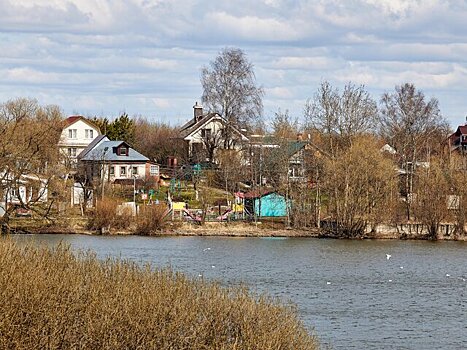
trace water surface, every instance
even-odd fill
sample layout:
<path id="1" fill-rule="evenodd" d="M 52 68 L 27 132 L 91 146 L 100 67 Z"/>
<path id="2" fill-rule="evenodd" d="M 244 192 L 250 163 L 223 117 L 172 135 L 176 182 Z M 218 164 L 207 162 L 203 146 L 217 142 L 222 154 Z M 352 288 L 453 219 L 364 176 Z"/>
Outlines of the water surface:
<path id="1" fill-rule="evenodd" d="M 462 242 L 390 241 L 367 240 L 359 241 L 291 238 L 176 237 L 98 236 L 69 235 L 17 235 L 14 239 L 54 245 L 62 241 L 69 243 L 75 249 L 94 250 L 99 257 L 118 257 L 162 267 L 169 266 L 193 276 L 217 280 L 226 285 L 246 284 L 254 291 L 295 303 L 306 325 L 314 328 L 322 343 L 331 345 L 335 349 L 465 349 L 467 342 L 467 244 Z M 386 253 L 392 255 L 388 261 Z"/>

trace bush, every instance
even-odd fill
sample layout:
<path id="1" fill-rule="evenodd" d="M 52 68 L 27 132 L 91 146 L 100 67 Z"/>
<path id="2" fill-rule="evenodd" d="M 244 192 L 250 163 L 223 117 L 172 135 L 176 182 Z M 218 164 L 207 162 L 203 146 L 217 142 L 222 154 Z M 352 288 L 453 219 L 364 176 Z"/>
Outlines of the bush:
<path id="1" fill-rule="evenodd" d="M 121 201 L 114 198 L 105 197 L 101 200 L 97 200 L 96 207 L 90 215 L 88 225 L 90 229 L 107 231 L 113 228 L 128 228 L 132 220 L 132 216 L 131 209 L 125 208 L 118 213 L 117 212 L 117 208 Z"/>
<path id="2" fill-rule="evenodd" d="M 254 297 L 245 289 L 223 289 L 216 284 L 191 279 L 170 270 L 152 271 L 149 266 L 142 268 L 131 262 L 111 260 L 100 261 L 91 253 L 73 254 L 69 247 L 60 245 L 52 249 L 34 247 L 29 245 L 20 247 L 8 239 L 0 241 L 0 297 L 4 302 L 0 303 L 0 349 L 203 349 L 207 350 L 214 349 L 317 349 L 318 343 L 298 320 L 294 308 L 281 305 L 265 297 Z"/>
<path id="3" fill-rule="evenodd" d="M 150 206 L 144 206 L 140 207 L 140 211 L 136 220 L 136 234 L 145 235 L 150 235 L 156 232 L 162 230 L 166 226 L 167 222 L 166 220 L 167 208 L 165 205 L 152 205 Z"/>

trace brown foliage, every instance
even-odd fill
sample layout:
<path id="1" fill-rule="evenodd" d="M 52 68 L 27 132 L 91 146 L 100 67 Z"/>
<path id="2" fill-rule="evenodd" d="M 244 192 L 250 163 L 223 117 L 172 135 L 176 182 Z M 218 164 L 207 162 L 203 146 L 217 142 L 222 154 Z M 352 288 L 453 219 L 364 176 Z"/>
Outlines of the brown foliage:
<path id="1" fill-rule="evenodd" d="M 304 326 L 297 320 L 296 309 L 282 305 L 263 297 L 257 298 L 244 289 L 224 289 L 215 284 L 187 278 L 181 274 L 166 270 L 153 271 L 149 267 L 141 268 L 131 262 L 108 260 L 102 262 L 90 253 L 74 255 L 68 247 L 60 246 L 50 249 L 27 246 L 20 247 L 8 240 L 0 241 L 0 297 L 4 302 L 0 303 L 0 348 L 5 349 L 237 349 L 318 349 L 317 340 L 308 334 Z"/>
<path id="2" fill-rule="evenodd" d="M 140 207 L 140 211 L 136 220 L 136 234 L 145 235 L 150 235 L 155 233 L 159 231 L 165 227 L 167 222 L 165 217 L 167 212 L 167 207 L 164 205 L 153 205 L 147 206 Z"/>
<path id="3" fill-rule="evenodd" d="M 374 224 L 384 220 L 392 203 L 396 198 L 396 174 L 395 167 L 392 161 L 385 159 L 379 150 L 378 145 L 371 137 L 356 139 L 351 147 L 339 156 L 326 161 L 324 186 L 329 202 L 329 213 L 336 224 L 332 228 L 335 234 L 342 236 L 357 236 L 363 234 L 368 224 Z"/>
<path id="4" fill-rule="evenodd" d="M 95 210 L 90 214 L 88 225 L 90 229 L 98 230 L 103 229 L 109 230 L 112 228 L 128 228 L 131 222 L 132 215 L 131 210 L 127 209 L 117 212 L 117 207 L 121 202 L 114 198 L 105 197 L 104 199 L 97 201 Z"/>
<path id="5" fill-rule="evenodd" d="M 164 165 L 168 156 L 176 156 L 181 162 L 185 156 L 186 158 L 186 150 L 182 140 L 178 140 L 178 130 L 170 125 L 158 122 L 151 122 L 141 116 L 135 120 L 135 140 L 134 145 L 135 149 L 152 159 L 156 159 L 160 163 Z"/>

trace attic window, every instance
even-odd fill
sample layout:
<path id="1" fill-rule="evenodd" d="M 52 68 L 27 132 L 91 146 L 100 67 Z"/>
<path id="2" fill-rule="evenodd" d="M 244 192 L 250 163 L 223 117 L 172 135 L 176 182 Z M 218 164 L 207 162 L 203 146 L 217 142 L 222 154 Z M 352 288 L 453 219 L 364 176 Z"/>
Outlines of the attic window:
<path id="1" fill-rule="evenodd" d="M 127 148 L 123 146 L 119 148 L 118 155 L 125 156 L 127 156 L 128 155 Z"/>

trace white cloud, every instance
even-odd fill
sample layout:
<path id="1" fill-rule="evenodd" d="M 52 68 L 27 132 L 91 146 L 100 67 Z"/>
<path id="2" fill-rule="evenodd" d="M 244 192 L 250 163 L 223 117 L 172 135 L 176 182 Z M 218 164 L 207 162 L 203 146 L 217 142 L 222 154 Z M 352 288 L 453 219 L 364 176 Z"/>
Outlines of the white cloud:
<path id="1" fill-rule="evenodd" d="M 313 95 L 320 82 L 327 80 L 339 87 L 350 81 L 365 85 L 377 100 L 380 93 L 406 81 L 414 82 L 419 88 L 439 95 L 450 116 L 464 115 L 467 110 L 467 100 L 460 97 L 461 92 L 467 91 L 467 76 L 465 60 L 467 53 L 466 2 L 445 0 L 319 0 L 207 1 L 182 0 L 174 1 L 150 0 L 0 0 L 0 101 L 17 96 L 39 97 L 43 101 L 60 104 L 68 114 L 77 109 L 87 113 L 116 115 L 124 109 L 130 114 L 146 114 L 182 121 L 191 113 L 191 107 L 201 94 L 199 79 L 200 67 L 209 63 L 223 47 L 230 46 L 243 48 L 254 65 L 258 83 L 266 89 L 264 105 L 268 114 L 279 109 L 289 109 L 292 115 L 301 115 L 303 102 Z"/>
<path id="2" fill-rule="evenodd" d="M 253 41 L 259 40 L 264 41 L 293 41 L 303 37 L 302 33 L 289 23 L 273 18 L 261 18 L 254 15 L 238 17 L 232 15 L 224 12 L 216 12 L 205 15 L 209 27 L 213 26 L 216 30 L 228 36 L 237 36 L 242 39 Z"/>

